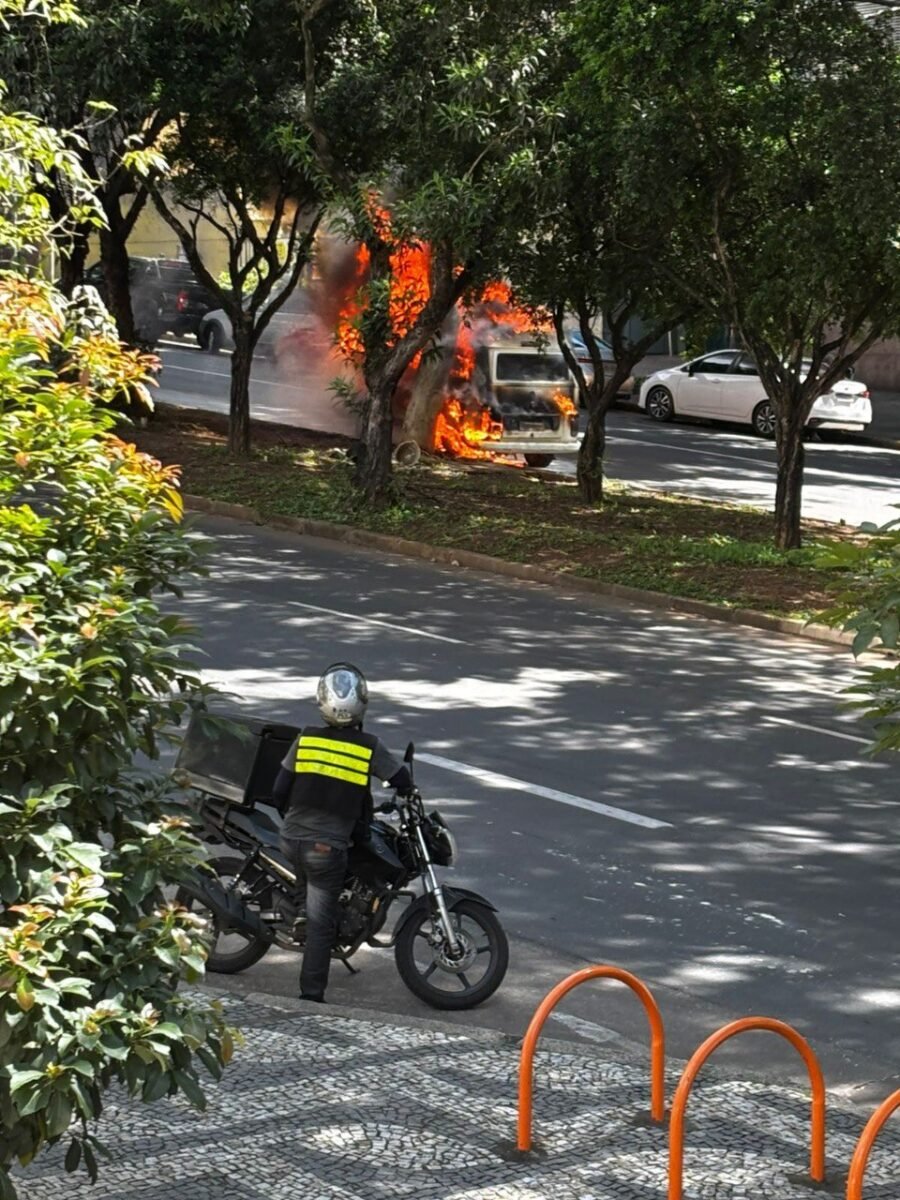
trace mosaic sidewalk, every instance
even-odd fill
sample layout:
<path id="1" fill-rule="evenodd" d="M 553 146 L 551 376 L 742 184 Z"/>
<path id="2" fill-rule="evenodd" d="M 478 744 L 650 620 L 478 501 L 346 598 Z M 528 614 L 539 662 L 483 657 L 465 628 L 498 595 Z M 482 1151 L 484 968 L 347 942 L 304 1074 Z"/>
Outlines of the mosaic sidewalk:
<path id="1" fill-rule="evenodd" d="M 554 1200 L 665 1200 L 667 1147 L 665 1131 L 635 1122 L 648 1105 L 647 1066 L 598 1056 L 594 1047 L 538 1050 L 535 1112 L 538 1154 L 522 1159 L 513 1153 L 518 1054 L 508 1037 L 416 1024 L 387 1024 L 300 1006 L 228 996 L 228 1016 L 248 1038 L 219 1086 L 209 1084 L 209 1109 L 201 1114 L 176 1099 L 145 1106 L 111 1094 L 98 1133 L 111 1152 L 93 1188 L 84 1175 L 66 1176 L 62 1164 L 65 1145 L 43 1156 L 21 1178 L 20 1193 L 29 1200 Z M 795 1088 L 732 1079 L 712 1071 L 700 1076 L 690 1102 L 685 1161 L 685 1200 L 811 1200 L 804 1174 L 808 1158 L 808 1096 Z M 897 1200 L 900 1195 L 900 1135 L 888 1125 L 872 1155 L 865 1200 Z M 828 1123 L 828 1164 L 833 1186 L 846 1170 L 863 1121 L 858 1114 L 831 1106 Z"/>

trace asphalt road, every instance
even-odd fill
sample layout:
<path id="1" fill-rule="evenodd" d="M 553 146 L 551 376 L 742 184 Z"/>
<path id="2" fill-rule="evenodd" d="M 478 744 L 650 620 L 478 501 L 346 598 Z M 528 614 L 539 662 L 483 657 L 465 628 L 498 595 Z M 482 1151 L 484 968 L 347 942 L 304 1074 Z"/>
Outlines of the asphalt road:
<path id="1" fill-rule="evenodd" d="M 178 606 L 198 627 L 206 675 L 229 694 L 223 706 L 296 723 L 315 719 L 310 700 L 318 673 L 331 660 L 350 657 L 368 672 L 373 697 L 368 725 L 400 752 L 409 738 L 440 766 L 419 758 L 418 783 L 447 816 L 460 842 L 460 863 L 449 879 L 478 890 L 497 904 L 512 941 L 511 971 L 500 993 L 476 1011 L 450 1018 L 521 1034 L 538 999 L 564 974 L 588 962 L 611 962 L 636 972 L 654 989 L 667 1022 L 670 1050 L 685 1057 L 720 1024 L 746 1014 L 774 1015 L 797 1025 L 820 1053 L 828 1082 L 849 1099 L 879 1099 L 898 1085 L 900 990 L 896 913 L 900 889 L 898 764 L 865 759 L 863 730 L 838 705 L 852 668 L 846 652 L 743 629 L 613 605 L 597 599 L 420 564 L 222 520 L 201 526 L 214 537 L 210 576 L 194 583 Z M 548 1027 L 558 1035 L 640 1043 L 645 1037 L 643 1013 L 624 987 L 608 984 L 580 988 Z M 387 951 L 370 950 L 356 960 L 364 972 L 353 979 L 336 963 L 329 995 L 334 1002 L 423 1016 L 435 1015 L 404 989 Z M 747 1070 L 800 1078 L 804 1070 L 779 1039 L 756 1034 L 732 1043 L 721 1059 Z M 274 949 L 259 965 L 228 983 L 243 990 L 296 994 L 298 959 Z"/>
<path id="2" fill-rule="evenodd" d="M 640 487 L 772 508 L 775 488 L 775 454 L 773 445 L 738 429 L 691 424 L 655 425 L 641 414 L 614 411 L 609 418 L 608 476 Z M 895 505 L 900 504 L 900 451 L 855 444 L 830 444 L 811 442 L 808 446 L 803 512 L 810 517 L 856 525 L 869 521 L 882 524 L 900 515 Z M 302 383 L 280 376 L 273 365 L 261 361 L 255 368 L 251 400 L 253 415 L 261 419 L 350 434 L 355 430 L 351 418 L 326 391 L 331 373 L 326 367 L 318 378 L 305 377 Z M 158 398 L 172 403 L 228 411 L 229 361 L 227 355 L 208 356 L 187 345 L 166 344 L 162 351 L 164 366 Z M 573 474 L 575 460 L 557 460 L 552 469 Z"/>

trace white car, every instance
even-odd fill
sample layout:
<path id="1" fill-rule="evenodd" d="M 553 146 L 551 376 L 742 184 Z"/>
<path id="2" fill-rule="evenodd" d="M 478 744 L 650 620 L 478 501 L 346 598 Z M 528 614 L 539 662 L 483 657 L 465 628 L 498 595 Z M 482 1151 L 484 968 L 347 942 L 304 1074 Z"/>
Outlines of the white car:
<path id="1" fill-rule="evenodd" d="M 647 378 L 641 386 L 639 404 L 653 420 L 662 422 L 671 420 L 675 416 L 690 416 L 726 422 L 749 424 L 760 436 L 774 438 L 776 421 L 775 413 L 752 359 L 740 350 L 724 350 L 702 356 L 681 366 L 659 371 Z M 809 428 L 861 432 L 872 420 L 870 393 L 864 383 L 844 378 L 814 402 L 807 424 Z"/>
<path id="2" fill-rule="evenodd" d="M 257 345 L 257 353 L 271 357 L 280 357 L 282 343 L 289 342 L 296 337 L 307 337 L 317 331 L 319 323 L 311 311 L 310 301 L 305 293 L 299 287 L 271 318 Z M 197 332 L 197 338 L 200 348 L 210 353 L 217 353 L 223 349 L 234 350 L 231 320 L 223 309 L 216 309 L 206 313 L 201 319 Z"/>

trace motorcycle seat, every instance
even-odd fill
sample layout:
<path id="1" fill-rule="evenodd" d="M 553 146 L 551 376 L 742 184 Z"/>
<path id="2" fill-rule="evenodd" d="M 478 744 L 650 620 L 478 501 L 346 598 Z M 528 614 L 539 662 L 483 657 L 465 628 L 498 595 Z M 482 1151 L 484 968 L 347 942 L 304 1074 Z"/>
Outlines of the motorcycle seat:
<path id="1" fill-rule="evenodd" d="M 258 840 L 267 847 L 277 848 L 279 844 L 279 829 L 271 818 L 264 813 L 254 810 L 248 813 L 232 811 L 228 815 L 228 823 L 237 829 Z"/>

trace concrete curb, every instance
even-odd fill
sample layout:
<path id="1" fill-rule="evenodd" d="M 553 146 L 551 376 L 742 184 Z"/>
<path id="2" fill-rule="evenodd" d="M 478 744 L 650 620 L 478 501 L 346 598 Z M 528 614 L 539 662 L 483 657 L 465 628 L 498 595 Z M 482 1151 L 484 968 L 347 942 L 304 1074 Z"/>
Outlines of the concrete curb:
<path id="1" fill-rule="evenodd" d="M 299 1016 L 313 1016 L 341 1020 L 353 1020 L 440 1033 L 485 1044 L 518 1050 L 522 1044 L 525 1030 L 519 1035 L 470 1024 L 464 1025 L 443 1021 L 438 1017 L 419 1017 L 374 1009 L 328 1003 L 323 1005 L 283 995 L 263 992 L 235 992 L 204 981 L 191 985 L 192 990 L 201 992 L 225 1004 L 232 1000 Z M 630 1064 L 643 1064 L 647 1058 L 648 1044 L 617 1036 L 614 1043 L 601 1044 L 557 1037 L 550 1033 L 541 1033 L 540 1043 L 541 1047 L 561 1053 L 576 1054 L 608 1062 L 612 1057 Z M 671 1067 L 680 1071 L 685 1061 L 670 1057 Z"/>
<path id="2" fill-rule="evenodd" d="M 254 507 L 185 494 L 183 498 L 187 507 L 198 512 L 230 518 L 268 527 L 412 558 L 543 584 L 557 588 L 624 600 L 647 608 L 679 613 L 724 623 L 784 634 L 827 645 L 851 646 L 852 636 L 841 631 L 791 618 L 783 618 L 748 609 L 730 609 L 715 604 L 597 580 L 591 580 L 523 563 L 511 562 L 476 552 L 436 546 L 331 522 L 305 518 L 274 516 L 265 518 Z"/>
<path id="3" fill-rule="evenodd" d="M 264 992 L 235 992 L 204 981 L 191 985 L 191 991 L 201 993 L 221 1003 L 226 1010 L 229 1002 L 245 1003 L 290 1017 L 313 1017 L 328 1021 L 353 1021 L 433 1032 L 480 1043 L 484 1046 L 517 1052 L 521 1049 L 525 1030 L 519 1035 L 469 1024 L 463 1025 L 441 1020 L 439 1016 L 432 1018 L 400 1014 L 383 1010 L 328 1003 L 321 1005 L 288 996 Z M 618 1035 L 613 1042 L 599 1043 L 556 1036 L 545 1027 L 538 1044 L 542 1050 L 605 1063 L 615 1062 L 637 1067 L 647 1064 L 649 1043 Z M 803 1069 L 778 1075 L 769 1070 L 712 1061 L 704 1064 L 703 1075 L 707 1080 L 728 1083 L 739 1079 L 772 1086 L 806 1090 Z M 830 1104 L 865 1119 L 883 1098 L 884 1088 L 879 1082 L 859 1088 L 860 1095 L 848 1095 L 845 1087 L 827 1088 Z M 687 1059 L 669 1052 L 666 1058 L 666 1073 L 670 1088 L 686 1067 Z M 639 1013 L 636 1017 L 636 1028 L 641 1028 Z M 786 1057 L 786 1067 L 790 1068 L 792 1060 Z"/>

